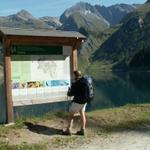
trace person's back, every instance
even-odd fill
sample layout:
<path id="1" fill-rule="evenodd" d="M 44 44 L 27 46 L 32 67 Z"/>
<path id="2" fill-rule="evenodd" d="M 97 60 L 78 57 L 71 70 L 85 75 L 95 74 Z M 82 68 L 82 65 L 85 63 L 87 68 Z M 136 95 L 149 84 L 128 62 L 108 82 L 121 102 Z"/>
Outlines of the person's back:
<path id="1" fill-rule="evenodd" d="M 68 96 L 74 96 L 73 101 L 77 103 L 82 104 L 86 103 L 86 93 L 87 89 L 85 88 L 87 88 L 85 80 L 82 76 L 81 79 L 80 77 L 77 81 L 76 79 L 76 82 L 72 84 L 71 89 L 69 94 L 68 92 Z"/>

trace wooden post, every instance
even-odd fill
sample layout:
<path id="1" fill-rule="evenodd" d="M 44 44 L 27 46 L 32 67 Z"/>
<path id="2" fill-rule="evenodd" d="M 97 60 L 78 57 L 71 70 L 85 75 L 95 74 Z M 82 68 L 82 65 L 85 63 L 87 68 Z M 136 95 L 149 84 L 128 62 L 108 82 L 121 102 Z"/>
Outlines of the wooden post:
<path id="1" fill-rule="evenodd" d="M 78 70 L 79 66 L 78 68 L 78 54 L 77 50 L 80 46 L 82 41 L 77 38 L 75 43 L 72 48 L 72 71 Z"/>
<path id="2" fill-rule="evenodd" d="M 6 53 L 5 58 L 5 85 L 6 89 L 5 87 L 6 92 L 5 90 L 6 96 L 6 109 L 7 123 L 9 124 L 14 122 L 13 107 L 12 94 L 12 90 L 11 75 L 11 61 L 10 52 L 11 44 L 10 46 L 10 41 L 4 40 L 4 45 Z"/>
<path id="3" fill-rule="evenodd" d="M 72 52 L 72 69 L 73 71 L 78 70 L 78 57 L 77 59 L 78 55 L 77 57 L 77 51 L 76 47 L 73 47 Z"/>

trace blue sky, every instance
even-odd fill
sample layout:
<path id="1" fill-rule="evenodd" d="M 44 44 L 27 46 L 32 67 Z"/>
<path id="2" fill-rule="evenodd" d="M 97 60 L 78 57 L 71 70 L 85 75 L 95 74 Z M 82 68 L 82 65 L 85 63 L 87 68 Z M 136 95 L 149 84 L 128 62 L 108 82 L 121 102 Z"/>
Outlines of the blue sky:
<path id="1" fill-rule="evenodd" d="M 95 4 L 108 6 L 119 3 L 133 4 L 134 3 L 138 4 L 142 4 L 147 0 L 0 0 L 0 16 L 6 16 L 11 14 L 15 14 L 16 13 L 22 9 L 24 9 L 30 12 L 33 16 L 37 17 L 48 16 L 60 16 L 64 11 L 66 9 L 81 1 L 91 3 L 89 4 L 95 5 Z"/>

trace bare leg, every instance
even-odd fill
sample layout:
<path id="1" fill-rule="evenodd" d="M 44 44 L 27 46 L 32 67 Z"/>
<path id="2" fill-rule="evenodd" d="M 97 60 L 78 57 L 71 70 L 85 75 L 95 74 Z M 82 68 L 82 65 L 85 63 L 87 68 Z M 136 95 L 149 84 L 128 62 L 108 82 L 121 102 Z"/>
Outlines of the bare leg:
<path id="1" fill-rule="evenodd" d="M 80 112 L 81 125 L 81 129 L 85 129 L 86 127 L 86 119 L 85 112 L 86 111 L 82 110 Z"/>
<path id="2" fill-rule="evenodd" d="M 70 112 L 69 115 L 68 119 L 68 123 L 67 130 L 70 131 L 72 130 L 73 123 L 74 115 L 76 113 Z"/>

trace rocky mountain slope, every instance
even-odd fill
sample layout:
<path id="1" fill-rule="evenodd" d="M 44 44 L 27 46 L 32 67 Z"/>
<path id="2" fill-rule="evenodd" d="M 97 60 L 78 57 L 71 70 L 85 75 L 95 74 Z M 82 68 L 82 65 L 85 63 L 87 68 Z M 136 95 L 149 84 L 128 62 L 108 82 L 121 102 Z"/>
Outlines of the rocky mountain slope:
<path id="1" fill-rule="evenodd" d="M 55 17 L 46 16 L 39 18 L 39 19 L 44 22 L 49 26 L 52 28 L 56 29 L 60 27 L 62 24 L 59 19 L 59 17 Z"/>
<path id="2" fill-rule="evenodd" d="M 95 7 L 100 14 L 109 22 L 111 26 L 113 26 L 117 24 L 121 21 L 123 17 L 127 15 L 129 13 L 135 10 L 137 6 L 133 5 L 123 4 L 115 4 L 117 5 L 113 5 L 108 7 L 96 5 Z"/>
<path id="3" fill-rule="evenodd" d="M 87 3 L 80 2 L 70 8 L 69 8 L 60 16 L 60 20 L 62 23 L 62 25 L 60 29 L 65 30 L 73 30 L 78 31 L 82 33 L 88 37 L 87 40 L 82 46 L 80 50 L 79 57 L 79 63 L 82 68 L 85 68 L 84 62 L 85 63 L 90 65 L 90 61 L 93 54 L 104 41 L 115 31 L 117 27 L 110 28 L 110 26 L 116 26 L 116 24 L 120 22 L 124 16 L 130 12 L 134 11 L 137 7 L 139 5 L 132 5 L 120 4 L 109 7 L 106 7 L 97 5 L 93 6 Z"/>
<path id="4" fill-rule="evenodd" d="M 138 5 L 119 4 L 113 5 L 109 7 L 108 7 L 97 5 L 94 6 L 87 3 L 80 2 L 65 11 L 60 17 L 60 21 L 63 23 L 65 23 L 67 20 L 73 13 L 78 12 L 83 15 L 89 14 L 93 14 L 93 16 L 97 16 L 101 21 L 107 23 L 109 25 L 113 26 L 119 23 L 124 16 L 129 13 L 135 10 L 138 6 Z"/>
<path id="5" fill-rule="evenodd" d="M 81 2 L 67 9 L 66 10 L 60 17 L 60 20 L 58 17 L 44 16 L 40 18 L 37 18 L 25 10 L 22 10 L 16 14 L 0 17 L 0 26 L 10 27 L 21 28 L 45 28 L 52 29 L 73 30 L 77 30 L 75 31 L 84 30 L 82 29 L 91 31 L 95 30 L 97 32 L 101 31 L 107 28 L 111 25 L 115 25 L 120 22 L 121 19 L 128 13 L 135 10 L 136 7 L 132 5 L 120 4 L 115 5 L 108 7 L 96 5 L 94 6 L 90 4 L 82 2 Z"/>
<path id="6" fill-rule="evenodd" d="M 125 18 L 122 23 L 121 27 L 106 40 L 95 53 L 93 58 L 94 62 L 99 61 L 105 61 L 109 62 L 113 65 L 113 69 L 140 69 L 145 70 L 150 69 L 150 18 L 150 3 L 147 3 L 138 8 L 137 11 L 134 12 L 125 17 Z"/>
<path id="7" fill-rule="evenodd" d="M 23 28 L 33 28 L 38 29 L 36 28 L 46 29 L 44 28 L 48 29 L 57 28 L 55 27 L 60 26 L 60 25 L 59 21 L 57 25 L 57 21 L 55 24 L 54 22 L 56 21 L 52 21 L 53 20 L 55 19 L 51 18 L 51 21 L 50 23 L 49 18 L 41 18 L 39 19 L 31 15 L 28 11 L 24 10 L 22 10 L 16 14 L 11 15 L 3 17 L 0 17 L 0 26 L 6 27 Z"/>
<path id="8" fill-rule="evenodd" d="M 95 32 L 99 32 L 109 27 L 109 22 L 105 20 L 102 16 L 95 8 L 95 7 L 87 3 L 80 2 L 68 9 L 60 16 L 60 20 L 63 24 L 61 28 L 63 30 L 73 30 L 71 29 L 78 31 L 83 29 L 88 32 L 89 31 Z"/>

